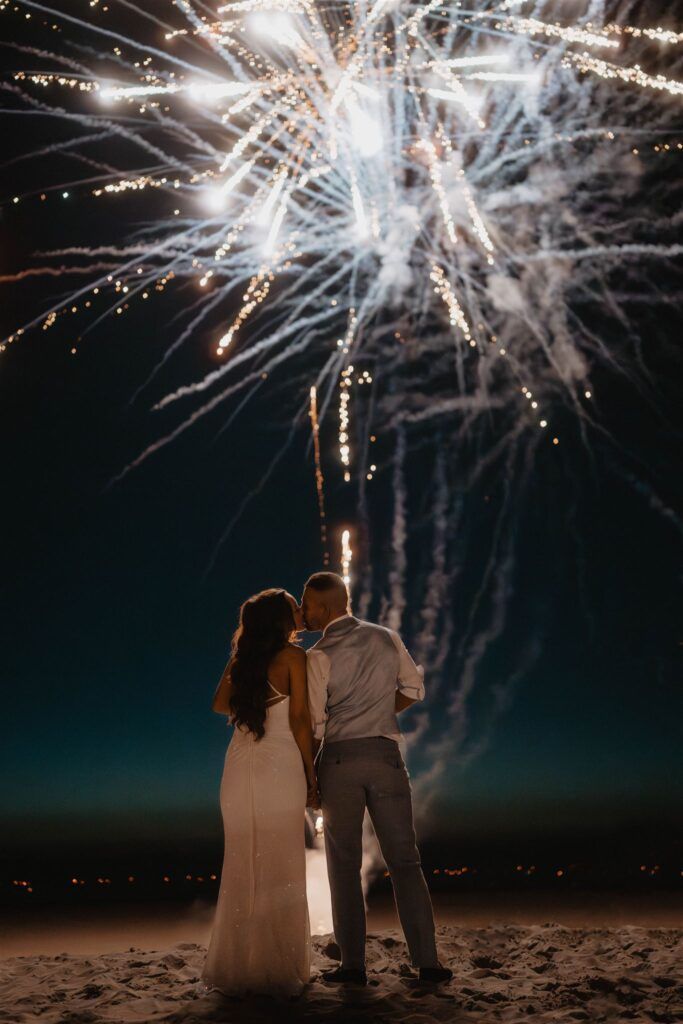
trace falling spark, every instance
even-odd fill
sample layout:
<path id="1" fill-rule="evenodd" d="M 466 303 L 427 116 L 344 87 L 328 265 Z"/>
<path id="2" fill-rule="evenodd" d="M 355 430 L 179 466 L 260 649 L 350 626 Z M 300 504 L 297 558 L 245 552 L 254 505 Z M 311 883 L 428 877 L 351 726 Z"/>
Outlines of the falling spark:
<path id="1" fill-rule="evenodd" d="M 604 79 L 618 79 L 626 83 L 632 83 L 644 89 L 651 89 L 666 92 L 672 95 L 683 95 L 683 82 L 669 79 L 662 75 L 653 76 L 646 73 L 637 65 L 630 67 L 622 67 L 585 53 L 567 53 L 563 59 L 566 66 L 576 65 L 584 73 L 592 73 Z"/>
<path id="2" fill-rule="evenodd" d="M 342 371 L 340 379 L 339 414 L 339 448 L 340 460 L 345 467 L 350 466 L 350 449 L 349 440 L 350 418 L 349 414 L 350 390 L 352 380 L 353 364 Z"/>
<path id="3" fill-rule="evenodd" d="M 532 38 L 538 34 L 551 38 L 555 37 L 566 42 L 575 43 L 591 46 L 599 46 L 616 48 L 620 45 L 617 40 L 612 39 L 605 35 L 575 27 L 565 27 L 558 24 L 548 23 L 532 18 L 508 18 L 500 26 L 509 31 L 521 34 Z"/>
<path id="4" fill-rule="evenodd" d="M 455 296 L 442 268 L 435 264 L 430 274 L 430 279 L 435 282 L 434 290 L 443 300 L 448 309 L 450 323 L 460 329 L 467 341 L 471 340 L 471 332 L 459 302 Z"/>
<path id="5" fill-rule="evenodd" d="M 352 583 L 351 576 L 352 552 L 350 541 L 350 532 L 347 528 L 342 531 L 341 544 L 341 564 L 342 576 L 350 596 Z M 349 599 L 349 608 L 352 605 Z"/>
<path id="6" fill-rule="evenodd" d="M 327 546 L 327 533 L 324 491 L 324 479 L 321 465 L 318 412 L 317 405 L 317 390 L 316 386 L 311 386 L 310 391 L 309 418 L 310 416 L 314 451 L 315 477 L 320 523 L 320 532 L 323 551 L 323 560 L 325 565 L 329 565 L 329 552 Z"/>
<path id="7" fill-rule="evenodd" d="M 432 185 L 437 196 L 448 238 L 454 244 L 458 241 L 448 202 L 446 191 L 443 186 L 441 169 L 434 144 L 429 139 L 423 139 L 419 145 L 427 152 L 428 156 Z"/>

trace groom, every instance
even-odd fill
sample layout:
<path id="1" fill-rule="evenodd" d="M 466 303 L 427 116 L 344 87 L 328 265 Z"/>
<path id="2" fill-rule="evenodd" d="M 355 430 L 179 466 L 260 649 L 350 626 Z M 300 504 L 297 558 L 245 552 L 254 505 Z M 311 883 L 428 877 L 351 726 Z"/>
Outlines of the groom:
<path id="1" fill-rule="evenodd" d="M 307 630 L 324 632 L 322 637 L 307 653 L 309 701 L 313 724 L 315 758 L 325 737 L 317 764 L 335 938 L 341 950 L 341 966 L 322 975 L 326 981 L 368 983 L 365 967 L 366 918 L 361 879 L 363 817 L 366 805 L 391 877 L 397 909 L 414 967 L 419 967 L 420 981 L 447 982 L 453 971 L 440 965 L 437 954 L 432 906 L 416 844 L 409 777 L 399 747 L 400 732 L 396 714 L 424 696 L 422 670 L 417 667 L 395 631 L 360 620 L 348 612 L 349 594 L 340 575 L 321 571 L 308 578 L 302 598 L 303 619 Z"/>

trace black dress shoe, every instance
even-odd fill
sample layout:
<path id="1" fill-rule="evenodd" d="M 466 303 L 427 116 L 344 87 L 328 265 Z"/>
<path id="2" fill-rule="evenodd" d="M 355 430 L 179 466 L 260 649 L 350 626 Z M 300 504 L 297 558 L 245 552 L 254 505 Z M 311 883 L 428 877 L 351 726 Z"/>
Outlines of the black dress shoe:
<path id="1" fill-rule="evenodd" d="M 436 967 L 419 967 L 419 975 L 420 981 L 433 982 L 443 982 L 451 980 L 454 972 L 450 969 L 440 965 Z"/>
<path id="2" fill-rule="evenodd" d="M 367 985 L 367 974 L 365 970 L 358 968 L 343 968 L 340 966 L 333 970 L 322 972 L 322 979 L 328 982 L 347 983 L 354 983 L 362 985 Z"/>

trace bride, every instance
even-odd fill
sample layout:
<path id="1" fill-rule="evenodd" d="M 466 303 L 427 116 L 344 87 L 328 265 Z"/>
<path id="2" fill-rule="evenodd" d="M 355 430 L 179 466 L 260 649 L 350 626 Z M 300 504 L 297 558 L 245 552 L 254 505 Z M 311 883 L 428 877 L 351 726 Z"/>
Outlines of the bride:
<path id="1" fill-rule="evenodd" d="M 225 847 L 214 925 L 200 982 L 204 992 L 216 989 L 227 995 L 242 995 L 248 992 L 298 996 L 310 979 L 310 923 L 306 892 L 305 807 L 320 807 L 313 758 L 312 724 L 308 705 L 305 651 L 294 643 L 297 630 L 304 627 L 295 597 L 281 589 L 268 589 L 248 599 L 241 607 L 239 625 L 233 637 L 231 656 L 216 690 L 212 708 L 226 715 L 235 728 L 227 749 L 220 790 Z"/>

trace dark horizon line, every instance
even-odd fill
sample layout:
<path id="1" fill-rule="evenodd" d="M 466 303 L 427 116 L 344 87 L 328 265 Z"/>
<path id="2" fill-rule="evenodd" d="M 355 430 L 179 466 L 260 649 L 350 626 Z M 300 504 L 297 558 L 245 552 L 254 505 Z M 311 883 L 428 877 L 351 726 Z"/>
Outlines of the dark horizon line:
<path id="1" fill-rule="evenodd" d="M 683 833 L 679 822 L 668 821 L 659 823 L 634 822 L 616 827 L 557 827 L 508 829 L 492 827 L 430 832 L 417 830 L 418 845 L 424 856 L 448 856 L 457 851 L 468 857 L 507 857 L 512 850 L 537 851 L 539 856 L 560 853 L 582 856 L 587 849 L 591 851 L 593 859 L 600 859 L 599 852 L 610 857 L 629 858 L 639 851 L 658 849 L 661 856 L 678 856 L 683 870 Z M 37 851 L 34 838 L 17 836 L 10 842 L 6 840 L 0 853 L 0 867 L 22 861 L 42 862 L 48 849 L 53 861 L 72 860 L 87 862 L 97 859 L 166 863 L 199 856 L 214 856 L 223 846 L 222 829 L 205 832 L 158 833 L 154 835 L 80 836 L 63 835 L 46 843 L 43 834 L 41 848 Z"/>

